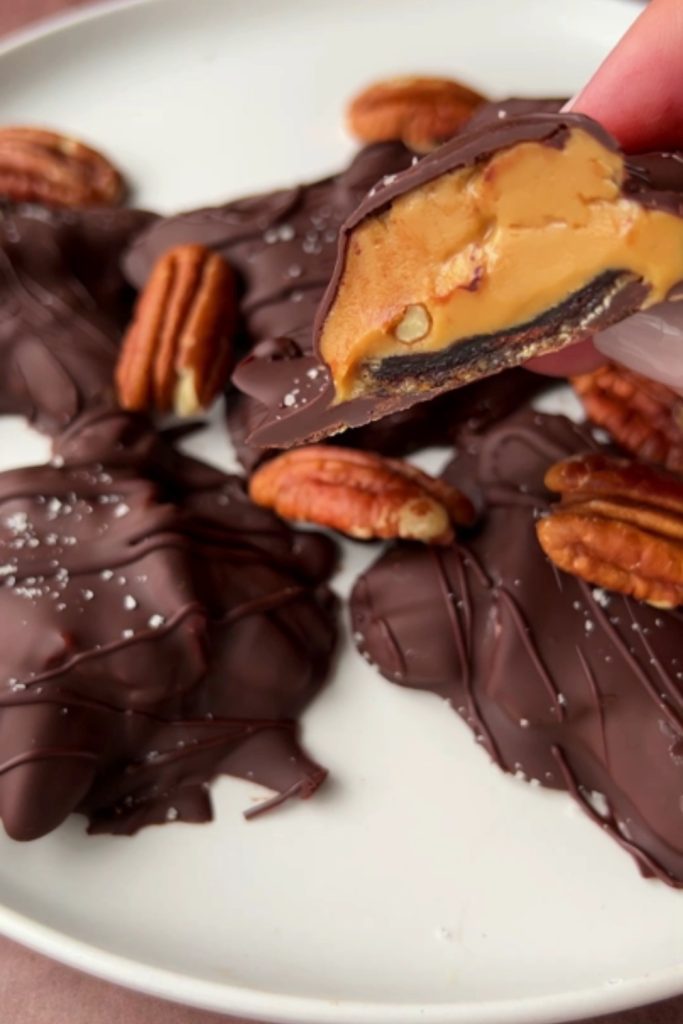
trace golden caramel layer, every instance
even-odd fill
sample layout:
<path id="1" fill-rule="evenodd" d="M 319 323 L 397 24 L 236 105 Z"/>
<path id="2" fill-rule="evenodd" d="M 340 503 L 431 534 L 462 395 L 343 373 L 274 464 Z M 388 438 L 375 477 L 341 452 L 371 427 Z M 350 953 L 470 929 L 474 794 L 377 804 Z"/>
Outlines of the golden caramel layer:
<path id="1" fill-rule="evenodd" d="M 536 142 L 522 143 L 494 155 L 487 163 L 449 173 L 397 199 L 387 211 L 362 223 L 353 234 L 337 296 L 325 323 L 320 342 L 322 356 L 332 371 L 338 402 L 363 393 L 358 375 L 363 363 L 388 357 L 436 352 L 469 337 L 505 331 L 529 323 L 609 271 L 623 271 L 643 280 L 650 287 L 644 306 L 660 301 L 683 276 L 683 219 L 661 210 L 652 210 L 622 195 L 624 160 L 582 129 L 574 128 L 563 149 Z"/>

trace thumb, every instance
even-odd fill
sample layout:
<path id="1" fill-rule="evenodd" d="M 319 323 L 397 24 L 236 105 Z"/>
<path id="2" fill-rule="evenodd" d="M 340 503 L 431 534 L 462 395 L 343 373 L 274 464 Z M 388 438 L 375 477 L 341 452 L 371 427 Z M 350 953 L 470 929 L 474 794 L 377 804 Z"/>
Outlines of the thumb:
<path id="1" fill-rule="evenodd" d="M 683 302 L 670 302 L 654 306 L 646 311 L 635 315 L 596 335 L 593 340 L 595 347 L 609 359 L 618 362 L 647 377 L 661 382 L 683 394 Z"/>
<path id="2" fill-rule="evenodd" d="M 589 115 L 614 134 L 627 153 L 667 147 L 679 148 L 683 140 L 683 5 L 680 0 L 652 0 L 571 105 L 573 111 Z"/>

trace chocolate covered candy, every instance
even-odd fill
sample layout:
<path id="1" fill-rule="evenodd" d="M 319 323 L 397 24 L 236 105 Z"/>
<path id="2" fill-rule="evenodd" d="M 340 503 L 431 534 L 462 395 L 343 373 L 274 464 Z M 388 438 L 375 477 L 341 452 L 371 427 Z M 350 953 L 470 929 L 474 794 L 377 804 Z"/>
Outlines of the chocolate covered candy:
<path id="1" fill-rule="evenodd" d="M 342 228 L 338 264 L 318 313 L 316 332 L 317 363 L 300 370 L 315 372 L 317 385 L 280 395 L 280 413 L 254 435 L 255 442 L 285 445 L 319 437 L 387 414 L 545 352 L 556 350 L 668 296 L 683 277 L 683 165 L 676 155 L 654 154 L 626 159 L 603 129 L 583 116 L 565 114 L 531 114 L 496 118 L 460 135 L 401 174 L 380 181 Z M 237 374 L 238 386 L 255 389 L 258 381 L 249 366 Z"/>
<path id="2" fill-rule="evenodd" d="M 247 778 L 275 790 L 274 803 L 293 795 L 310 796 L 326 774 L 299 746 L 296 719 L 326 678 L 335 639 L 335 601 L 324 583 L 334 564 L 334 544 L 317 534 L 298 534 L 248 500 L 241 481 L 179 454 L 141 418 L 106 410 L 90 412 L 59 439 L 53 464 L 0 473 L 0 620 L 3 638 L 0 677 L 0 818 L 11 837 L 30 840 L 52 830 L 73 810 L 87 815 L 91 831 L 132 833 L 146 824 L 175 820 L 202 821 L 212 817 L 207 783 L 222 772 Z"/>
<path id="3" fill-rule="evenodd" d="M 142 211 L 101 209 L 57 212 L 35 206 L 5 207 L 0 213 L 0 303 L 4 312 L 0 321 L 0 413 L 22 414 L 46 433 L 58 433 L 88 406 L 106 399 L 114 406 L 113 375 L 121 333 L 131 313 L 133 294 L 120 269 L 118 260 L 131 239 L 154 219 Z"/>
<path id="4" fill-rule="evenodd" d="M 528 412 L 512 418 L 473 443 L 447 469 L 446 478 L 477 490 L 488 511 L 480 532 L 446 550 L 425 550 L 398 544 L 387 552 L 359 579 L 352 597 L 353 626 L 360 650 L 387 678 L 402 685 L 429 690 L 450 701 L 500 768 L 548 787 L 568 790 L 593 820 L 635 857 L 643 873 L 683 887 L 683 819 L 679 810 L 683 782 L 683 617 L 679 611 L 665 611 L 594 587 L 557 571 L 545 557 L 536 539 L 535 520 L 547 510 L 549 497 L 542 482 L 548 466 L 572 453 L 600 448 L 589 431 L 562 418 Z"/>

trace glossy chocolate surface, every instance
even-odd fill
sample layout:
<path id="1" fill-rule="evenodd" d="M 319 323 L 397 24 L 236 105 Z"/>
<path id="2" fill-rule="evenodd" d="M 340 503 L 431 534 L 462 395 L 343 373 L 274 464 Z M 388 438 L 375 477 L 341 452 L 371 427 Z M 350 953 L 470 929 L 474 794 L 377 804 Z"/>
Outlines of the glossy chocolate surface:
<path id="1" fill-rule="evenodd" d="M 242 481 L 177 453 L 169 438 L 154 433 L 144 419 L 106 410 L 89 412 L 58 440 L 53 464 L 0 473 L 0 703 L 0 816 L 10 836 L 29 840 L 52 830 L 73 810 L 86 814 L 93 832 L 134 832 L 144 825 L 176 820 L 203 821 L 212 817 L 208 783 L 221 772 L 243 777 L 275 790 L 275 804 L 288 796 L 310 796 L 327 774 L 299 746 L 296 718 L 326 679 L 335 642 L 336 602 L 324 583 L 335 564 L 334 543 L 315 533 L 298 534 L 247 499 Z"/>
<path id="2" fill-rule="evenodd" d="M 534 520 L 548 505 L 542 478 L 549 464 L 571 453 L 599 447 L 590 431 L 561 417 L 527 413 L 517 415 L 468 445 L 446 470 L 446 478 L 476 492 L 487 510 L 480 532 L 443 551 L 396 544 L 359 579 L 352 597 L 353 626 L 360 651 L 389 679 L 401 685 L 432 691 L 450 702 L 470 726 L 481 744 L 504 770 L 549 787 L 568 790 L 594 820 L 635 857 L 643 873 L 683 887 L 683 818 L 679 810 L 683 785 L 683 613 L 659 610 L 616 594 L 607 593 L 555 569 L 544 557 L 535 535 Z"/>
<path id="3" fill-rule="evenodd" d="M 113 401 L 113 373 L 121 334 L 128 321 L 134 296 L 120 269 L 120 257 L 132 238 L 154 219 L 150 214 L 131 210 L 49 211 L 38 206 L 4 207 L 0 212 L 0 412 L 24 415 L 41 430 L 55 434 L 94 402 Z"/>

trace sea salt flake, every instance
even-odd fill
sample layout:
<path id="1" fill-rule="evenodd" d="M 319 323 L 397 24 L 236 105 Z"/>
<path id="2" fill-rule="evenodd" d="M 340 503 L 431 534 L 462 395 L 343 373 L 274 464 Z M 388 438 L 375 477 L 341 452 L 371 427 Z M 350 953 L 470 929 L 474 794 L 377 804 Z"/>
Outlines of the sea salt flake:
<path id="1" fill-rule="evenodd" d="M 610 806 L 607 797 L 601 792 L 593 790 L 582 789 L 582 794 L 593 809 L 599 816 L 606 819 L 610 817 Z"/>
<path id="2" fill-rule="evenodd" d="M 166 621 L 165 617 L 160 614 L 154 614 L 149 618 L 148 622 L 148 626 L 153 629 L 157 629 L 164 625 Z"/>
<path id="3" fill-rule="evenodd" d="M 6 526 L 16 535 L 26 532 L 29 528 L 29 522 L 27 513 L 23 512 L 16 512 L 9 516 L 5 520 Z"/>

